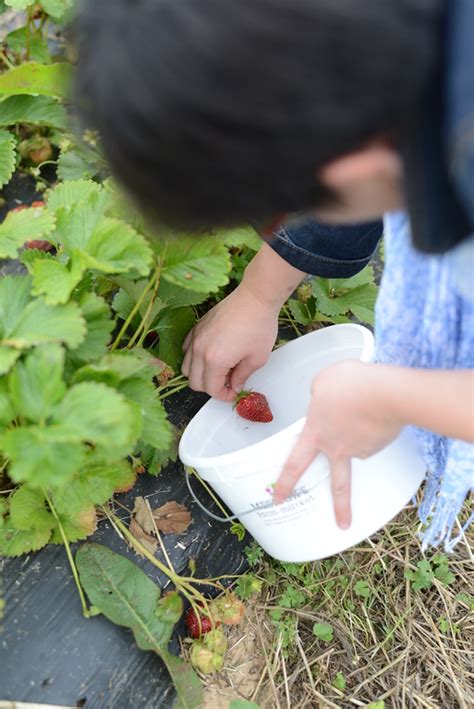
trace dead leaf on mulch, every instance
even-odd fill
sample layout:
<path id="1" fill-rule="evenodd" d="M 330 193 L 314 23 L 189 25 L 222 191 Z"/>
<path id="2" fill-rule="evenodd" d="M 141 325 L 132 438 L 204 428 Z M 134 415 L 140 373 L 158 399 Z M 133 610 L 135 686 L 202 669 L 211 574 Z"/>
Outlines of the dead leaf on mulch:
<path id="1" fill-rule="evenodd" d="M 191 515 L 186 507 L 174 501 L 170 501 L 153 511 L 153 517 L 159 530 L 165 534 L 184 533 L 187 529 L 192 520 Z"/>
<path id="2" fill-rule="evenodd" d="M 129 531 L 135 538 L 139 542 L 147 549 L 150 553 L 155 554 L 158 544 L 157 538 L 151 535 L 146 533 L 143 529 L 138 523 L 135 518 L 132 517 L 129 527 Z M 137 551 L 136 553 L 142 556 L 144 556 Z"/>
<path id="3" fill-rule="evenodd" d="M 174 501 L 170 501 L 158 508 L 151 510 L 143 497 L 139 496 L 135 499 L 135 503 L 129 528 L 134 537 L 147 549 L 154 554 L 156 551 L 158 544 L 156 529 L 164 534 L 181 533 L 185 532 L 192 520 L 191 515 L 185 506 Z"/>

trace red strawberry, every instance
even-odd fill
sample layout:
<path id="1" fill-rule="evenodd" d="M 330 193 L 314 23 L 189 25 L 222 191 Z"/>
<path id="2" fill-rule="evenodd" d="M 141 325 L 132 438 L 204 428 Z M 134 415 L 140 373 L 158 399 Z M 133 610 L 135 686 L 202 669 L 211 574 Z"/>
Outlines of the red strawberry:
<path id="1" fill-rule="evenodd" d="M 45 202 L 41 200 L 35 200 L 37 201 L 33 201 L 30 205 L 26 204 L 22 204 L 10 210 L 10 211 L 14 213 L 22 211 L 26 209 L 33 208 L 41 208 L 45 206 Z"/>
<path id="2" fill-rule="evenodd" d="M 237 396 L 234 406 L 238 415 L 245 419 L 255 422 L 270 422 L 273 420 L 273 416 L 266 398 L 263 394 L 251 391 L 241 391 Z"/>
<path id="3" fill-rule="evenodd" d="M 49 241 L 38 239 L 40 240 L 32 240 L 25 242 L 24 247 L 27 249 L 34 249 L 43 251 L 48 252 L 54 249 L 54 247 Z"/>
<path id="4" fill-rule="evenodd" d="M 210 631 L 219 624 L 215 622 L 207 615 L 203 613 L 199 613 L 199 617 L 198 615 L 193 607 L 190 607 L 187 612 L 185 618 L 186 625 L 190 636 L 195 639 L 199 638 Z"/>

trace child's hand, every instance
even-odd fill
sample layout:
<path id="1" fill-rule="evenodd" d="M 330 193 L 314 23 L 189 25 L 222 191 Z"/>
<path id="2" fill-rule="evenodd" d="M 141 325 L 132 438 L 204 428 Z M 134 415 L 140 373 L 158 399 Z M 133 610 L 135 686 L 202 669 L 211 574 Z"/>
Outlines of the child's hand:
<path id="1" fill-rule="evenodd" d="M 286 462 L 275 488 L 274 502 L 281 502 L 290 494 L 299 479 L 320 451 L 328 457 L 331 469 L 331 484 L 336 522 L 343 529 L 349 527 L 351 522 L 351 457 L 366 458 L 382 449 L 397 437 L 403 425 L 392 413 L 384 395 L 384 379 L 387 375 L 387 367 L 352 360 L 339 363 L 324 370 L 315 377 L 312 387 L 312 397 L 305 425 L 293 450 Z"/>
<path id="2" fill-rule="evenodd" d="M 272 350 L 277 334 L 279 308 L 267 305 L 261 302 L 251 293 L 241 285 L 225 299 L 207 313 L 188 335 L 183 346 L 185 353 L 182 369 L 183 374 L 188 377 L 191 388 L 198 391 L 204 391 L 217 398 L 226 401 L 232 401 L 235 397 L 235 393 L 242 389 L 247 379 L 252 373 L 265 364 Z"/>

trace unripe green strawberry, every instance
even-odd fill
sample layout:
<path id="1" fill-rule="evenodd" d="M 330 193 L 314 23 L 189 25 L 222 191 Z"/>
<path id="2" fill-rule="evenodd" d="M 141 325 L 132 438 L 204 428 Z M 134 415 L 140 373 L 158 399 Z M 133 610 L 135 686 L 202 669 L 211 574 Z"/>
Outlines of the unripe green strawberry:
<path id="1" fill-rule="evenodd" d="M 245 609 L 243 602 L 235 596 L 235 594 L 229 593 L 215 600 L 212 605 L 212 614 L 215 620 L 221 622 L 226 625 L 237 625 L 242 621 Z"/>
<path id="2" fill-rule="evenodd" d="M 224 663 L 224 659 L 222 655 L 213 652 L 201 644 L 196 642 L 193 645 L 191 652 L 191 662 L 194 667 L 205 674 L 211 674 L 222 669 Z"/>
<path id="3" fill-rule="evenodd" d="M 227 639 L 224 632 L 222 628 L 217 627 L 206 634 L 203 639 L 203 645 L 208 649 L 217 654 L 224 655 L 227 649 Z"/>

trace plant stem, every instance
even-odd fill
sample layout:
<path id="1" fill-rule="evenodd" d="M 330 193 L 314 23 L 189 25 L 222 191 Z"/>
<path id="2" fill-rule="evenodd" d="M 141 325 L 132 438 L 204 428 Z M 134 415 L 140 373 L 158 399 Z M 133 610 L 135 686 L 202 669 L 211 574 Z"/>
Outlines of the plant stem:
<path id="1" fill-rule="evenodd" d="M 152 518 L 155 533 L 158 539 L 164 556 L 167 562 L 169 567 L 173 573 L 176 573 L 167 552 L 160 533 L 158 528 L 148 499 L 145 497 L 145 503 L 147 507 L 150 514 L 151 520 Z"/>
<path id="2" fill-rule="evenodd" d="M 71 569 L 77 588 L 81 602 L 84 617 L 88 618 L 92 617 L 89 611 L 83 590 L 80 582 L 78 573 L 71 550 L 70 545 L 59 517 L 55 508 L 51 500 L 46 491 L 42 488 L 43 493 L 47 502 L 56 521 L 61 535 Z"/>
<path id="3" fill-rule="evenodd" d="M 292 315 L 291 312 L 288 307 L 285 303 L 282 308 L 287 318 L 295 332 L 297 336 L 301 336 L 302 333 L 300 331 L 297 325 L 295 320 Z"/>
<path id="4" fill-rule="evenodd" d="M 223 586 L 209 579 L 198 579 L 178 575 L 155 557 L 134 537 L 118 517 L 103 505 L 100 507 L 104 513 L 112 524 L 120 531 L 133 548 L 141 554 L 168 577 L 177 588 L 181 590 L 186 597 L 190 600 L 190 594 L 198 600 L 198 602 L 205 603 L 207 599 L 192 585 L 199 583 L 203 585 L 210 585 L 215 587 L 222 591 L 225 590 Z"/>
<path id="5" fill-rule="evenodd" d="M 166 389 L 184 381 L 188 382 L 184 375 L 180 375 L 176 376 L 169 380 L 163 385 L 159 387 L 160 390 L 165 389 Z"/>
<path id="6" fill-rule="evenodd" d="M 31 7 L 27 8 L 27 20 L 25 40 L 25 60 L 28 62 L 30 58 L 31 30 L 31 24 L 32 20 Z"/>
<path id="7" fill-rule="evenodd" d="M 126 347 L 131 348 L 137 339 L 141 331 L 141 335 L 137 346 L 141 346 L 147 334 L 147 328 L 148 322 L 156 297 L 160 282 L 161 262 L 157 266 L 153 279 L 154 281 L 153 291 L 150 298 L 150 301 L 140 324 L 128 343 Z"/>
<path id="8" fill-rule="evenodd" d="M 180 385 L 166 391 L 158 397 L 160 401 L 161 401 L 170 396 L 188 387 L 188 382 L 186 381 Z"/>
<path id="9" fill-rule="evenodd" d="M 0 50 L 0 58 L 7 68 L 11 70 L 15 68 L 15 65 L 9 60 L 4 51 Z"/>
<path id="10" fill-rule="evenodd" d="M 144 288 L 142 292 L 135 305 L 128 316 L 110 348 L 110 351 L 114 351 L 118 346 L 123 336 L 128 328 L 134 317 L 139 310 L 146 296 L 152 287 L 155 279 L 155 277 L 152 277 Z"/>
<path id="11" fill-rule="evenodd" d="M 199 475 L 195 469 L 189 467 L 189 469 L 205 489 L 209 495 L 213 500 L 219 508 L 222 513 L 226 516 L 228 516 L 228 511 L 224 507 L 211 488 L 207 484 Z M 233 523 L 235 520 L 229 520 L 229 523 Z"/>

